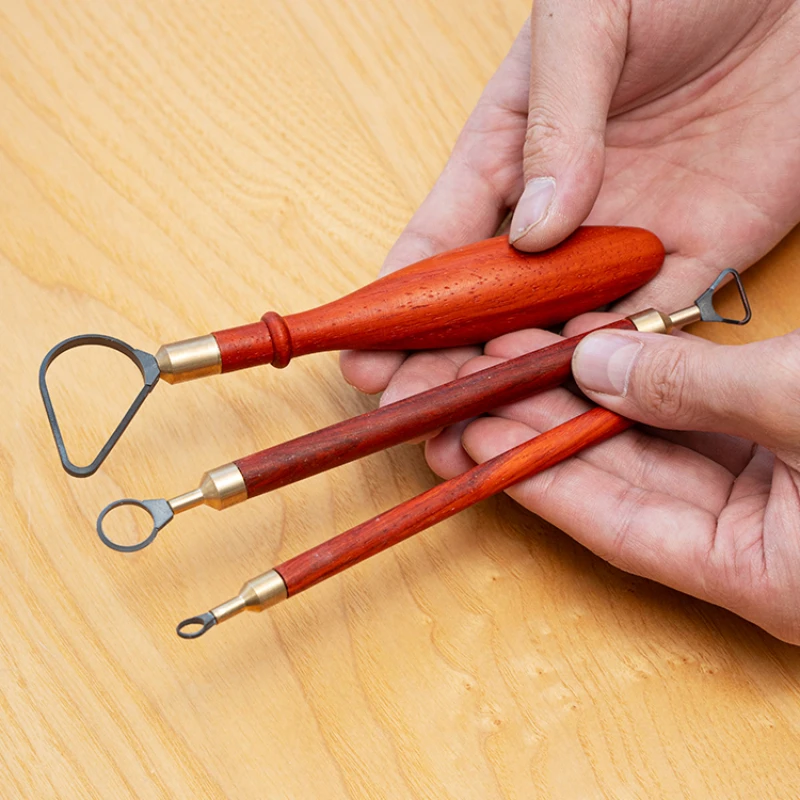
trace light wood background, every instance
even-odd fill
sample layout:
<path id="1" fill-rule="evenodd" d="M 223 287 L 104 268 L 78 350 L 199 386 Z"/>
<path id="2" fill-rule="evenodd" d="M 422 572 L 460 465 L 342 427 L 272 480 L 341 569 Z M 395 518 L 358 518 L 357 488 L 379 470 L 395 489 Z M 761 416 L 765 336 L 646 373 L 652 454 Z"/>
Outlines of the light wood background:
<path id="1" fill-rule="evenodd" d="M 193 487 L 204 469 L 364 410 L 373 404 L 342 383 L 334 354 L 299 359 L 285 373 L 264 369 L 156 391 L 102 472 L 85 482 L 69 479 L 58 464 L 36 386 L 38 362 L 54 342 L 82 331 L 110 332 L 143 348 L 255 319 L 269 308 L 288 313 L 326 301 L 371 280 L 389 246 L 436 177 L 465 118 L 526 14 L 526 0 L 440 0 L 131 1 L 4 0 L 0 5 L 0 518 L 0 797 L 10 798 L 476 798 L 797 797 L 800 784 L 800 653 L 727 613 L 610 569 L 559 533 L 501 498 L 473 510 L 267 613 L 238 618 L 192 644 L 174 636 L 175 622 L 231 596 L 245 579 L 432 484 L 418 448 L 401 448 L 218 514 L 206 509 L 180 517 L 150 550 L 128 557 L 106 550 L 96 538 L 93 519 L 104 504 L 121 496 L 170 496 Z M 72 448 L 88 454 L 117 418 L 133 384 L 124 364 L 95 357 L 52 370 Z M 798 325 L 800 236 L 794 235 L 747 277 L 758 319 L 740 336 L 761 339 Z"/>

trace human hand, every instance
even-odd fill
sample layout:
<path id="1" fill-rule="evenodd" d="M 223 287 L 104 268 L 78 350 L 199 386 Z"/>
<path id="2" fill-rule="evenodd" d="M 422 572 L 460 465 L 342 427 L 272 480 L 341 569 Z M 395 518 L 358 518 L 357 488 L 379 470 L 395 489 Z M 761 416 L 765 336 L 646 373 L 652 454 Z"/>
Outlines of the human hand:
<path id="1" fill-rule="evenodd" d="M 530 25 L 526 24 L 465 125 L 442 175 L 387 257 L 382 274 L 439 252 L 490 236 L 516 203 L 510 234 L 520 249 L 535 251 L 555 245 L 581 223 L 643 226 L 660 236 L 668 252 L 661 274 L 616 307 L 625 314 L 649 306 L 676 308 L 695 297 L 724 266 L 742 270 L 770 249 L 800 217 L 800 152 L 795 143 L 800 124 L 800 14 L 795 0 L 723 0 L 714 4 L 680 0 L 664 4 L 650 0 L 536 0 Z M 341 356 L 344 378 L 364 392 L 385 391 L 384 404 L 453 378 L 458 366 L 479 352 L 475 347 L 416 354 L 404 361 L 405 354 L 349 352 Z"/>
<path id="2" fill-rule="evenodd" d="M 669 336 L 618 331 L 591 334 L 576 347 L 572 370 L 579 387 L 592 401 L 653 428 L 634 428 L 508 490 L 509 495 L 618 567 L 730 609 L 786 641 L 800 645 L 800 405 L 800 331 L 763 342 L 733 347 L 719 346 L 689 335 Z M 586 410 L 589 404 L 566 389 L 557 389 L 508 406 L 459 429 L 449 429 L 427 443 L 426 454 L 432 468 L 445 478 L 458 474 Z M 503 336 L 486 345 L 486 353 L 464 364 L 459 373 L 464 375 L 551 343 L 559 337 L 545 331 L 526 331 Z M 608 321 L 596 313 L 571 322 L 564 333 L 573 336 Z"/>

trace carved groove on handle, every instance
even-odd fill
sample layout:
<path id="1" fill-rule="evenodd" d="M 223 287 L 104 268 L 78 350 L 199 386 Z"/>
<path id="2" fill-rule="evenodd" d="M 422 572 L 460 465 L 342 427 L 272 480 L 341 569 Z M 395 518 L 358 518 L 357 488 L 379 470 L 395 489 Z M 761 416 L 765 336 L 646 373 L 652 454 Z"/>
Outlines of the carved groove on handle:
<path id="1" fill-rule="evenodd" d="M 262 316 L 262 320 L 267 327 L 271 338 L 273 353 L 271 365 L 277 368 L 283 368 L 288 365 L 292 357 L 292 343 L 290 330 L 284 318 L 275 312 L 271 311 Z"/>
<path id="2" fill-rule="evenodd" d="M 383 277 L 343 297 L 316 308 L 282 317 L 269 311 L 260 322 L 214 333 L 220 348 L 223 373 L 266 363 L 284 367 L 292 358 L 313 353 L 351 348 L 360 349 L 422 350 L 484 342 L 508 332 L 528 327 L 548 327 L 617 299 L 642 286 L 657 273 L 663 261 L 664 247 L 655 235 L 641 229 L 616 227 L 581 227 L 559 246 L 538 254 L 524 254 L 509 245 L 507 237 L 498 237 L 437 255 Z"/>

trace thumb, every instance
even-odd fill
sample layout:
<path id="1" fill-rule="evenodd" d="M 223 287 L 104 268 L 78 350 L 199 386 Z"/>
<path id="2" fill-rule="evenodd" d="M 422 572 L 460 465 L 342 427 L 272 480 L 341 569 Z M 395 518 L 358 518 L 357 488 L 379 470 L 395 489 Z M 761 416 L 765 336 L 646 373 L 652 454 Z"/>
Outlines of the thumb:
<path id="1" fill-rule="evenodd" d="M 800 452 L 800 413 L 797 402 L 800 391 L 800 338 L 797 332 L 761 342 L 737 346 L 720 346 L 696 337 L 622 332 L 589 334 L 577 347 L 572 362 L 574 376 L 582 391 L 592 400 L 618 413 L 649 425 L 672 430 L 692 430 L 725 433 L 747 438 L 774 450 Z"/>
<path id="2" fill-rule="evenodd" d="M 627 48 L 629 2 L 616 0 L 535 0 L 531 19 L 531 63 L 528 122 L 523 161 L 525 188 L 513 215 L 509 237 L 511 243 L 523 251 L 538 251 L 554 246 L 572 232 L 589 214 L 600 189 L 604 172 L 605 128 L 610 105 L 621 73 Z"/>

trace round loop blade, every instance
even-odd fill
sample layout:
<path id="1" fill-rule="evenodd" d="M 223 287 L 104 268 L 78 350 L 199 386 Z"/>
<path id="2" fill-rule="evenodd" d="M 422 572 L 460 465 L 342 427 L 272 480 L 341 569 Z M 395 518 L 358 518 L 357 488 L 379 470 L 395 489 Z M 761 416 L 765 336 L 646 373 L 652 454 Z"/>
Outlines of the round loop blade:
<path id="1" fill-rule="evenodd" d="M 143 549 L 151 544 L 158 534 L 174 517 L 174 513 L 168 501 L 164 499 L 148 500 L 141 501 L 129 498 L 125 498 L 111 503 L 102 510 L 97 521 L 96 528 L 100 539 L 105 545 L 119 552 L 133 552 Z M 104 521 L 109 511 L 122 506 L 133 506 L 143 509 L 148 512 L 153 522 L 153 526 L 150 534 L 140 541 L 129 545 L 119 543 L 110 538 L 106 533 L 103 526 Z"/>
<path id="2" fill-rule="evenodd" d="M 88 477 L 95 473 L 113 448 L 146 398 L 158 382 L 160 371 L 154 356 L 133 347 L 115 338 L 99 334 L 87 334 L 69 338 L 59 343 L 48 352 L 41 365 L 39 375 L 39 385 L 47 416 L 55 441 L 61 462 L 66 472 L 75 477 Z M 55 414 L 46 381 L 47 370 L 58 356 L 71 349 L 84 345 L 100 346 L 110 348 L 123 354 L 136 364 L 144 381 L 144 385 L 123 417 L 93 461 L 85 466 L 77 466 L 68 456 L 58 421 Z"/>

